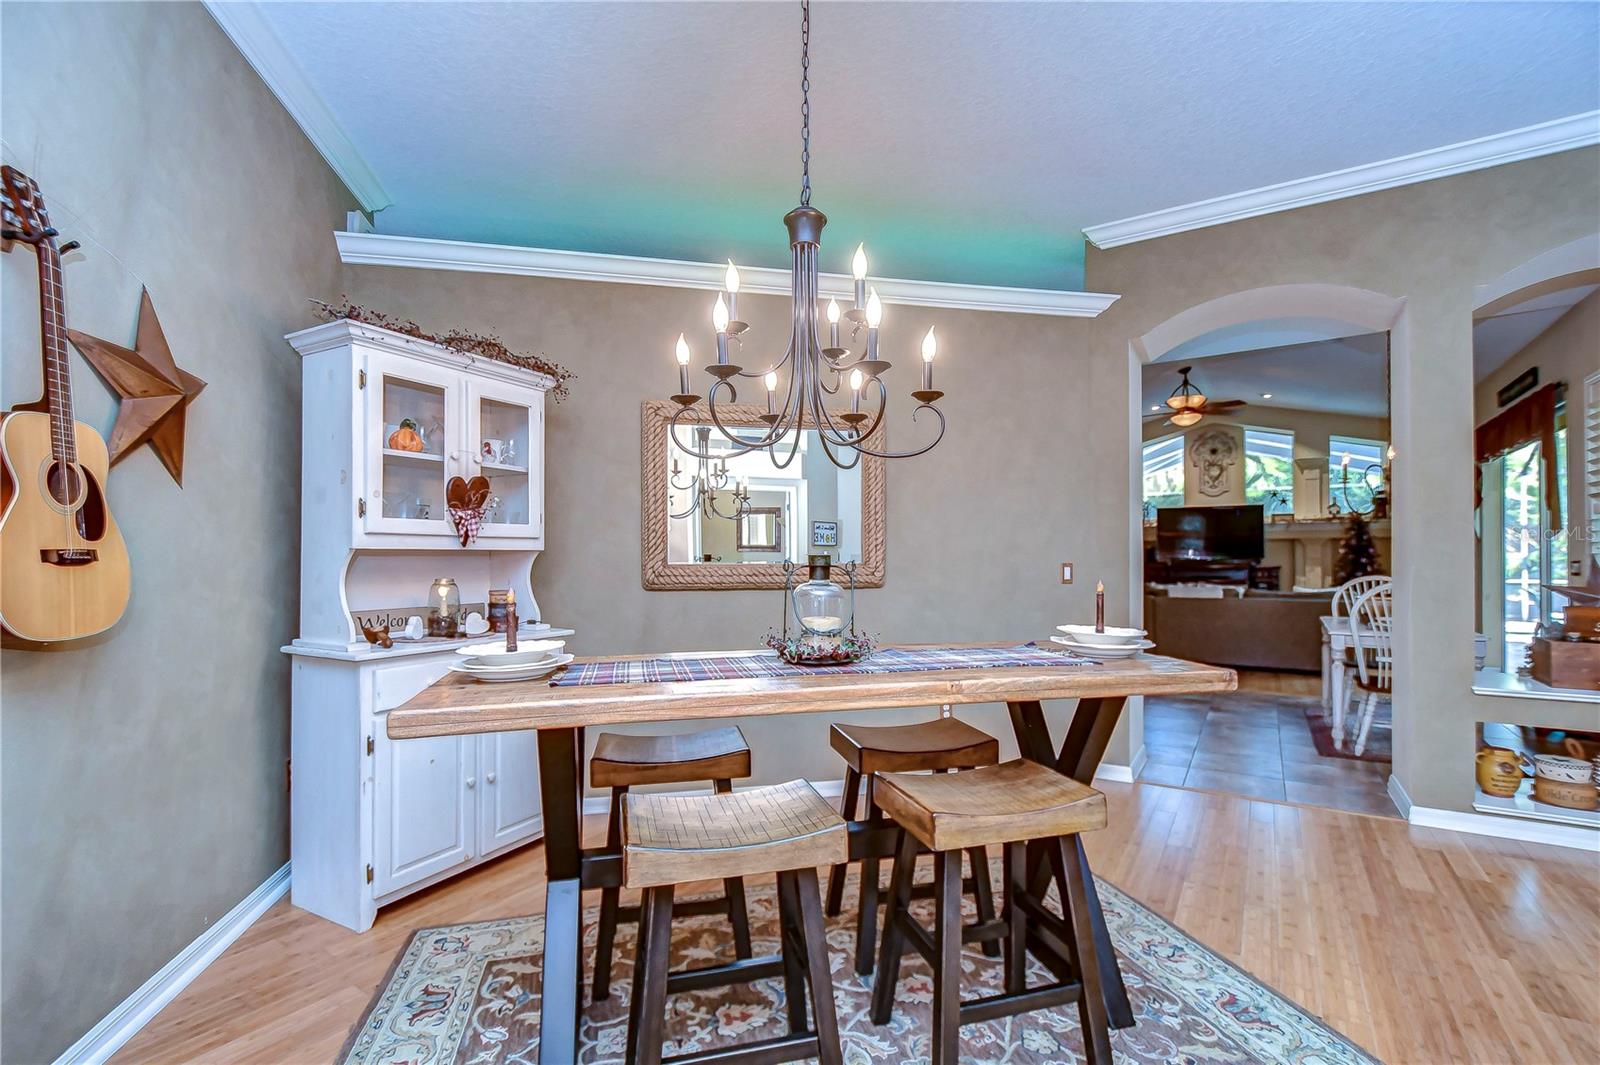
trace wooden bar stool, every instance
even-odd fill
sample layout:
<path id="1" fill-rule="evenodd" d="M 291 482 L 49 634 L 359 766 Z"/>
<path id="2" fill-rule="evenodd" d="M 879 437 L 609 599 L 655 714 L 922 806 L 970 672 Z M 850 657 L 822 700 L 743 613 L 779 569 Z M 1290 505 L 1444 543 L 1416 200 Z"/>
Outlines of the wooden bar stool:
<path id="1" fill-rule="evenodd" d="M 878 773 L 925 771 L 944 772 L 993 764 L 998 761 L 998 740 L 956 718 L 945 718 L 904 726 L 831 725 L 830 744 L 847 764 L 843 788 L 843 817 L 856 822 L 862 778 L 867 780 L 864 815 L 858 820 L 872 825 L 883 822 L 874 782 Z M 876 943 L 877 908 L 883 902 L 879 882 L 879 857 L 862 859 L 857 927 L 856 973 L 871 974 Z M 980 922 L 993 920 L 994 910 L 987 858 L 982 847 L 969 850 L 972 886 Z M 846 866 L 840 863 L 830 871 L 826 911 L 831 917 L 841 913 Z M 985 953 L 999 954 L 993 943 L 985 943 Z"/>
<path id="2" fill-rule="evenodd" d="M 1103 828 L 1108 822 L 1103 794 L 1035 762 L 1018 760 L 945 775 L 886 774 L 879 777 L 878 805 L 903 828 L 891 878 L 891 891 L 872 1003 L 872 1020 L 879 1025 L 890 1020 L 903 950 L 907 940 L 928 960 L 934 975 L 932 1063 L 941 1065 L 959 1060 L 959 1026 L 1077 1001 L 1087 1059 L 1093 1065 L 1111 1065 L 1107 1014 L 1096 954 L 1078 833 Z M 988 844 L 1004 845 L 1004 993 L 966 1002 L 961 1001 L 960 851 Z M 1063 920 L 1028 892 L 1026 842 L 1047 840 L 1048 856 L 1063 884 Z M 935 853 L 936 920 L 931 934 L 910 915 L 911 879 L 919 843 Z M 1027 955 L 1031 952 L 1053 972 L 1057 982 L 1030 990 L 1026 983 Z"/>
<path id="3" fill-rule="evenodd" d="M 676 1063 L 716 1061 L 720 1065 L 768 1065 L 814 1057 L 829 1065 L 841 1065 L 842 1060 L 816 867 L 842 860 L 848 852 L 848 831 L 842 818 L 806 781 L 797 781 L 738 792 L 688 796 L 631 794 L 622 799 L 623 886 L 644 891 L 627 1041 L 626 1062 L 660 1063 L 666 998 L 670 982 L 685 990 L 701 987 L 695 970 L 668 975 L 674 885 L 714 877 L 736 881 L 745 876 L 777 873 L 783 968 L 790 1034 L 736 1047 L 717 1048 L 669 1059 Z M 807 1024 L 806 989 L 809 985 L 815 1024 Z"/>
<path id="4" fill-rule="evenodd" d="M 724 727 L 686 734 L 655 736 L 600 734 L 590 766 L 590 781 L 594 786 L 612 788 L 606 848 L 606 853 L 621 853 L 621 802 L 631 786 L 711 781 L 717 794 L 731 792 L 733 779 L 747 778 L 751 772 L 751 751 L 738 727 Z M 595 1003 L 609 998 L 616 928 L 619 923 L 637 921 L 641 912 L 635 907 L 620 907 L 620 888 L 602 888 L 592 995 Z M 738 877 L 724 879 L 724 896 L 679 906 L 682 917 L 724 911 L 732 924 L 736 956 L 746 960 L 752 955 L 744 886 Z"/>

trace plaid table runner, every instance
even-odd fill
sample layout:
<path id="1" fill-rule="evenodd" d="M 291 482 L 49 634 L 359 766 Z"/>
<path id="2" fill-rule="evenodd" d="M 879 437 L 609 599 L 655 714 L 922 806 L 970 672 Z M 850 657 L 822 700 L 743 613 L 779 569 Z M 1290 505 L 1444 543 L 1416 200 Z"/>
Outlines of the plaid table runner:
<path id="1" fill-rule="evenodd" d="M 821 666 L 797 666 L 785 662 L 773 651 L 689 654 L 630 660 L 605 660 L 570 666 L 551 680 L 552 687 L 697 681 L 839 674 L 878 674 L 916 671 L 1043 666 L 1072 666 L 1092 664 L 1089 659 L 1028 644 L 1014 647 L 970 647 L 882 648 L 858 663 Z"/>

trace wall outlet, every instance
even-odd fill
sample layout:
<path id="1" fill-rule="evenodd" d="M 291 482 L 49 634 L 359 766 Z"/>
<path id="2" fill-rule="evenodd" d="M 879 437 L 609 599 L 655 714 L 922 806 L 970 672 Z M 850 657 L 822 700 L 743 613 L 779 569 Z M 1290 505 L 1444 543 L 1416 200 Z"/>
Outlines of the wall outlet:
<path id="1" fill-rule="evenodd" d="M 1071 562 L 1062 562 L 1060 568 L 1060 583 L 1064 585 L 1068 585 L 1073 583 L 1074 575 L 1074 564 Z"/>

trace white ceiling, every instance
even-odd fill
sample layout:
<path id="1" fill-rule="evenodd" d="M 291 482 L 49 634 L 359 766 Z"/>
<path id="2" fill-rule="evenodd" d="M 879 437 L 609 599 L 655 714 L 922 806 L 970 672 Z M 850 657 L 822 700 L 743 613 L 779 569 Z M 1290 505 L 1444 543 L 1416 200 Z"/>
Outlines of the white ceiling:
<path id="1" fill-rule="evenodd" d="M 1481 137 L 1600 108 L 1600 42 L 1593 3 L 1488 4 L 1439 2 L 1384 4 L 819 3 L 813 13 L 813 180 L 816 204 L 830 215 L 822 267 L 841 272 L 857 240 L 867 240 L 876 276 L 1067 289 L 1082 287 L 1083 227 Z M 256 8 L 394 201 L 377 219 L 378 232 L 588 251 L 786 266 L 781 218 L 798 195 L 798 5 L 786 3 L 269 3 Z"/>
<path id="2" fill-rule="evenodd" d="M 1179 383 L 1178 368 L 1194 358 L 1191 380 L 1211 400 L 1243 400 L 1253 405 L 1372 417 L 1387 416 L 1387 336 L 1380 333 L 1300 343 L 1263 350 L 1238 350 L 1201 357 L 1180 355 L 1182 348 L 1142 368 L 1143 413 L 1151 415 Z M 1249 420 L 1248 407 L 1239 417 Z"/>

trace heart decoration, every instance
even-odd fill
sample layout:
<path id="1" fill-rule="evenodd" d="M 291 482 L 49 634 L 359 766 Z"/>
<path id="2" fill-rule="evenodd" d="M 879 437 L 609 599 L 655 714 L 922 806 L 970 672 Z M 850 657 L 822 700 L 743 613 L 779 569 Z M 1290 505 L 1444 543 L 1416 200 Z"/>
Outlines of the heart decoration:
<path id="1" fill-rule="evenodd" d="M 446 484 L 446 499 L 449 512 L 463 547 L 467 547 L 477 537 L 484 511 L 491 497 L 491 487 L 486 477 L 475 476 L 469 480 L 454 476 Z"/>

